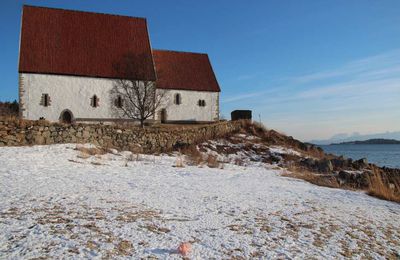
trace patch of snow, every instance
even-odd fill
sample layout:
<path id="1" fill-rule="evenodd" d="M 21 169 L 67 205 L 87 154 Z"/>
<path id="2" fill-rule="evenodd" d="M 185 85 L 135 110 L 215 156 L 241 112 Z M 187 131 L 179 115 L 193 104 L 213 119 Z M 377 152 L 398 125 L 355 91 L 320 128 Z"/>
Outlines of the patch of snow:
<path id="1" fill-rule="evenodd" d="M 289 154 L 299 156 L 302 154 L 290 148 L 279 146 L 270 146 L 269 149 L 271 153 L 282 154 Z"/>
<path id="2" fill-rule="evenodd" d="M 257 136 L 244 134 L 236 134 L 231 138 L 236 139 L 242 139 L 252 141 L 256 140 L 260 140 L 261 138 Z"/>
<path id="3" fill-rule="evenodd" d="M 148 155 L 131 156 L 131 152 L 112 153 L 86 158 L 78 158 L 79 151 L 75 150 L 76 144 L 0 148 L 0 258 L 11 259 L 44 257 L 55 258 L 142 258 L 182 259 L 176 250 L 181 243 L 188 242 L 193 246 L 188 256 L 193 259 L 226 258 L 240 257 L 249 258 L 311 258 L 332 259 L 350 257 L 383 259 L 400 255 L 400 205 L 370 197 L 364 193 L 320 187 L 295 179 L 280 176 L 281 170 L 275 166 L 254 162 L 245 167 L 228 164 L 222 169 L 195 166 L 175 167 L 176 156 L 162 155 L 158 156 Z"/>

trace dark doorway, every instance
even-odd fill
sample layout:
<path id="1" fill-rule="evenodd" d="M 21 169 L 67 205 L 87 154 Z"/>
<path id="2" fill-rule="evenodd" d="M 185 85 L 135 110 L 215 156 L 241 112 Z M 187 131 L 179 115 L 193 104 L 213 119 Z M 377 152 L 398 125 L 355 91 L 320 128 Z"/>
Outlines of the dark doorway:
<path id="1" fill-rule="evenodd" d="M 166 123 L 167 117 L 167 113 L 166 109 L 162 109 L 160 113 L 161 123 Z"/>
<path id="2" fill-rule="evenodd" d="M 64 110 L 61 114 L 61 121 L 62 123 L 71 124 L 72 122 L 73 117 L 71 111 L 67 110 Z"/>

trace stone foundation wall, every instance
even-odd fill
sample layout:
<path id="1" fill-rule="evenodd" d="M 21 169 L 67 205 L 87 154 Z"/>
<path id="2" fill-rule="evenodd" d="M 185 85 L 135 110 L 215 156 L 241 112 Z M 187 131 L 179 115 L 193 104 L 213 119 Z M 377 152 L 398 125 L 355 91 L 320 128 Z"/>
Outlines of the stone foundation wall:
<path id="1" fill-rule="evenodd" d="M 243 122 L 220 122 L 207 125 L 195 126 L 197 125 L 182 127 L 178 126 L 170 127 L 152 127 L 143 129 L 135 127 L 125 127 L 116 125 L 84 124 L 67 125 L 56 123 L 51 123 L 41 120 L 36 121 L 20 120 L 0 120 L 0 146 L 11 146 L 34 145 L 52 144 L 69 143 L 92 143 L 97 145 L 116 148 L 122 150 L 139 150 L 145 153 L 162 152 L 169 151 L 186 145 L 199 143 L 205 140 L 214 138 L 234 132 L 239 131 Z"/>

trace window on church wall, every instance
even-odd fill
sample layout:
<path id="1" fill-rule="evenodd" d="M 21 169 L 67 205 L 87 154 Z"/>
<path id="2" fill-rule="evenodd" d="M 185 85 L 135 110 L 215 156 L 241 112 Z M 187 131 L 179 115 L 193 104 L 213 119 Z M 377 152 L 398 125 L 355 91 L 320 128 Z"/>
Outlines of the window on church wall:
<path id="1" fill-rule="evenodd" d="M 203 107 L 207 106 L 206 105 L 205 100 L 200 100 L 202 99 L 198 100 L 198 106 Z"/>
<path id="2" fill-rule="evenodd" d="M 91 99 L 91 106 L 95 108 L 99 106 L 99 99 L 95 94 Z"/>
<path id="3" fill-rule="evenodd" d="M 115 100 L 115 106 L 119 108 L 122 108 L 123 104 L 123 100 L 121 96 L 118 96 Z"/>
<path id="4" fill-rule="evenodd" d="M 46 107 L 50 106 L 50 102 L 51 102 L 49 95 L 47 93 L 43 93 L 41 98 L 40 105 L 41 105 L 45 107 Z"/>
<path id="5" fill-rule="evenodd" d="M 176 105 L 180 105 L 181 103 L 181 96 L 178 92 L 176 95 L 175 93 L 175 97 L 174 102 Z"/>

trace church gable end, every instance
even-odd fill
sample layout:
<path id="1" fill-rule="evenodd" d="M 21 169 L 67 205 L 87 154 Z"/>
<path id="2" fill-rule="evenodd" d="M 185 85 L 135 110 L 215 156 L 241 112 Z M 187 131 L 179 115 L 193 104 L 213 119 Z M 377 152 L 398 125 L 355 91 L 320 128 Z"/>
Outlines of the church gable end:
<path id="1" fill-rule="evenodd" d="M 155 63 L 157 75 L 157 87 L 163 89 L 176 89 L 200 91 L 220 92 L 220 88 L 216 78 L 207 54 L 160 50 L 153 50 L 154 61 Z"/>

